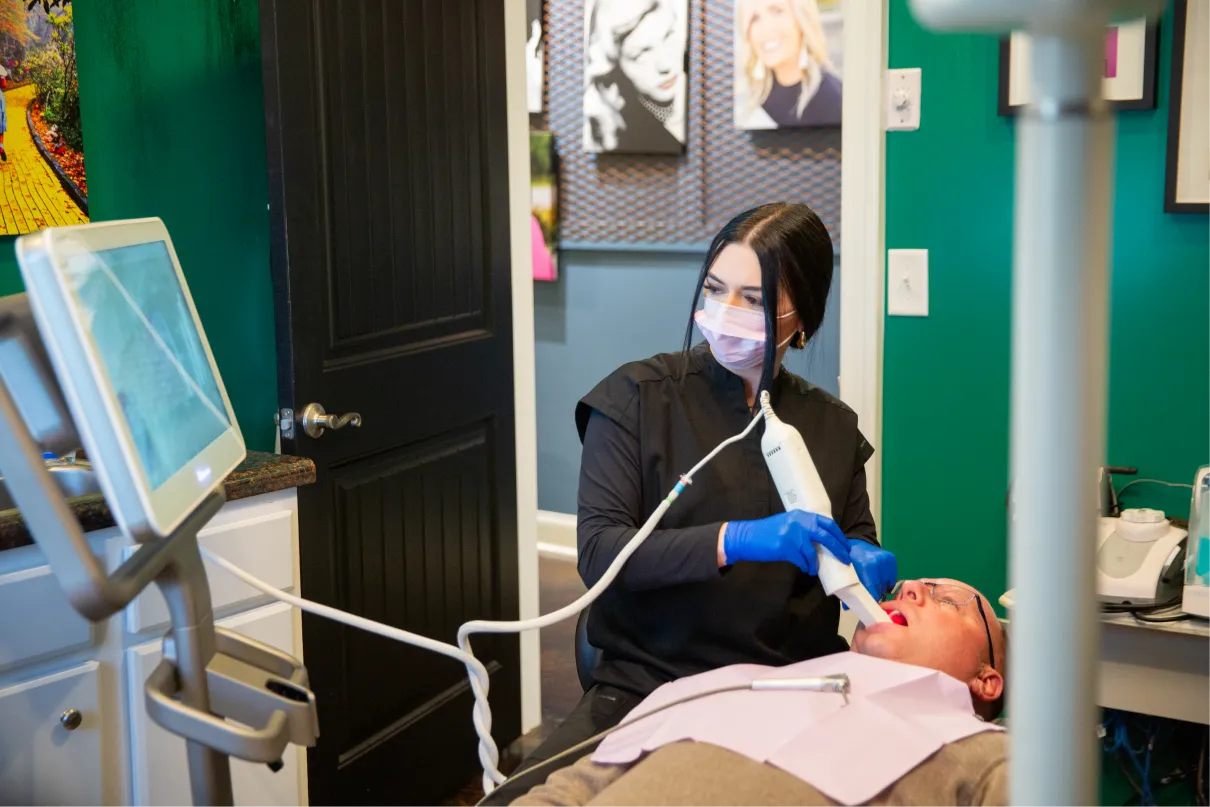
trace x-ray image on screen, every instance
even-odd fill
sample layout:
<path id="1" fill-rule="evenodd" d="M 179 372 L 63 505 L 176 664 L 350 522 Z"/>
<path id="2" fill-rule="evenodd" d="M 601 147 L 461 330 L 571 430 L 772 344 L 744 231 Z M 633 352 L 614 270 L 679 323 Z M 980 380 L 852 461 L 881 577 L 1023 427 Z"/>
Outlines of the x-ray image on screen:
<path id="1" fill-rule="evenodd" d="M 154 242 L 71 256 L 67 259 L 68 273 L 86 325 L 131 432 L 140 463 L 152 489 L 158 488 L 218 438 L 230 425 L 223 400 L 165 242 Z"/>

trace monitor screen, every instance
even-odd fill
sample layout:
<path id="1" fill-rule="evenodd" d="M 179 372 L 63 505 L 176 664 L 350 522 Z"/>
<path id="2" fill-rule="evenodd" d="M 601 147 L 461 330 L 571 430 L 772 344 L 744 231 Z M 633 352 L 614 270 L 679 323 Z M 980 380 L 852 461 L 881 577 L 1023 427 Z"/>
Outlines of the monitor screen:
<path id="1" fill-rule="evenodd" d="M 67 256 L 65 271 L 111 387 L 128 426 L 144 474 L 150 487 L 156 490 L 231 427 L 223 401 L 166 243 L 158 241 Z"/>

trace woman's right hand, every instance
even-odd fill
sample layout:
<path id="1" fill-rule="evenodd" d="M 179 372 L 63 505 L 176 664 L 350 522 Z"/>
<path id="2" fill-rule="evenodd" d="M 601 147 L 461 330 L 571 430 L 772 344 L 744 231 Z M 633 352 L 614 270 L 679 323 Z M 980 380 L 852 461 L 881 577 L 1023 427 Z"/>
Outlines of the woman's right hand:
<path id="1" fill-rule="evenodd" d="M 722 527 L 720 565 L 729 565 L 741 561 L 764 562 L 784 561 L 792 563 L 805 572 L 814 576 L 818 574 L 819 564 L 816 545 L 824 547 L 843 564 L 851 563 L 847 538 L 830 517 L 798 510 L 793 510 L 758 520 L 729 522 Z"/>

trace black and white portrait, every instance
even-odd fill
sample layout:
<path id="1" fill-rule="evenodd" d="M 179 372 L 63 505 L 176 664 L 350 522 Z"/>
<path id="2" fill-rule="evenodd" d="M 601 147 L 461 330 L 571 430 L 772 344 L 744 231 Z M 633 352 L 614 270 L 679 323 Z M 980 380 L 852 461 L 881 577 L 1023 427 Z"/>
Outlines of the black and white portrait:
<path id="1" fill-rule="evenodd" d="M 527 111 L 532 114 L 540 114 L 543 110 L 544 68 L 545 58 L 545 36 L 543 20 L 543 0 L 527 0 L 527 33 L 526 56 L 527 100 Z"/>
<path id="2" fill-rule="evenodd" d="M 687 0 L 587 0 L 585 10 L 584 150 L 591 152 L 675 154 L 682 152 L 686 137 L 686 94 Z"/>

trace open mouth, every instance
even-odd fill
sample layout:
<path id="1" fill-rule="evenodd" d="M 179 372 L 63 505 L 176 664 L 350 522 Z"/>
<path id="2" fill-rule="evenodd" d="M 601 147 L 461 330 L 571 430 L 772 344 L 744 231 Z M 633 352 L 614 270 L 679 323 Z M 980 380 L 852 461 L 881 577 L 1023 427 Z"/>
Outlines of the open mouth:
<path id="1" fill-rule="evenodd" d="M 898 609 L 893 607 L 889 604 L 884 603 L 882 606 L 883 610 L 888 614 L 893 624 L 906 627 L 908 622 L 905 614 Z"/>

